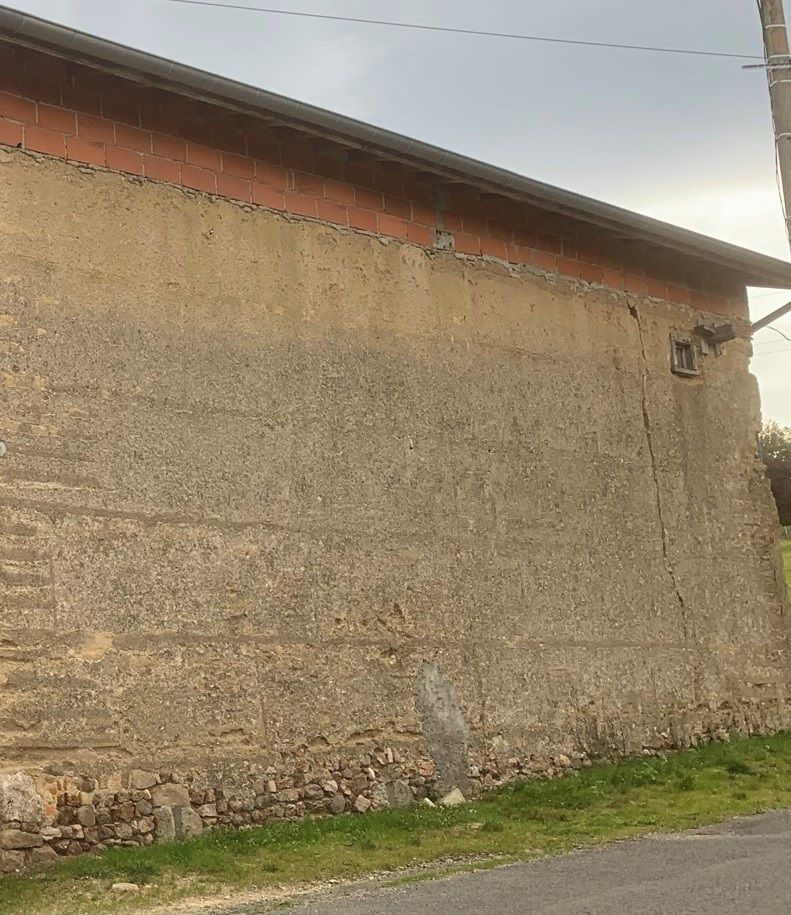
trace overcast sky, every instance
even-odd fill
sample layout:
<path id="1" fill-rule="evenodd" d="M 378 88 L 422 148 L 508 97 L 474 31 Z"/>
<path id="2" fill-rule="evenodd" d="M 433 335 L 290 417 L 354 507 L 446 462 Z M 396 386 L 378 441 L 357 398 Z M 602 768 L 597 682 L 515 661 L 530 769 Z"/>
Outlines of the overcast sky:
<path id="1" fill-rule="evenodd" d="M 161 0 L 0 0 L 8 6 L 347 114 L 556 184 L 788 260 L 777 188 L 766 83 L 761 70 L 741 70 L 741 61 L 556 45 L 318 21 L 240 11 L 193 7 Z M 238 0 L 249 5 L 592 40 L 761 54 L 760 26 L 754 0 L 669 0 L 653 3 L 618 0 L 490 0 L 485 4 L 471 0 L 401 0 L 397 5 L 383 0 Z M 761 384 L 764 416 L 791 425 L 791 344 L 767 329 L 757 334 L 753 368 Z M 783 303 L 791 294 L 755 290 L 751 308 L 756 319 Z M 775 325 L 791 338 L 791 316 Z"/>

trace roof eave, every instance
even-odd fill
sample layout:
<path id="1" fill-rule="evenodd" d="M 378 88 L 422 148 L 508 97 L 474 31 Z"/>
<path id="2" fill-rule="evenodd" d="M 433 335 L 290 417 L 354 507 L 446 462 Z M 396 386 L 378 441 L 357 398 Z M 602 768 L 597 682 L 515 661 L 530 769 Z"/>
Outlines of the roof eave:
<path id="1" fill-rule="evenodd" d="M 68 27 L 0 6 L 0 36 L 131 78 L 269 119 L 273 116 L 298 129 L 326 137 L 458 182 L 528 203 L 584 221 L 623 236 L 725 268 L 749 285 L 791 288 L 791 263 L 761 254 L 493 166 L 345 116 L 72 29 Z"/>

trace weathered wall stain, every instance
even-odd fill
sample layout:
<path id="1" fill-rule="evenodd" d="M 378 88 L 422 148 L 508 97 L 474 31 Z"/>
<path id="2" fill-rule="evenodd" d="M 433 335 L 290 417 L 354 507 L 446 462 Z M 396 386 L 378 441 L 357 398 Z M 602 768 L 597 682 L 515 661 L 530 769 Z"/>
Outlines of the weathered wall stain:
<path id="1" fill-rule="evenodd" d="M 436 766 L 438 787 L 445 790 L 458 786 L 466 790 L 468 785 L 468 755 L 470 732 L 463 716 L 455 689 L 434 663 L 426 662 L 420 668 L 415 679 L 415 698 L 416 708 L 420 717 L 427 748 Z"/>

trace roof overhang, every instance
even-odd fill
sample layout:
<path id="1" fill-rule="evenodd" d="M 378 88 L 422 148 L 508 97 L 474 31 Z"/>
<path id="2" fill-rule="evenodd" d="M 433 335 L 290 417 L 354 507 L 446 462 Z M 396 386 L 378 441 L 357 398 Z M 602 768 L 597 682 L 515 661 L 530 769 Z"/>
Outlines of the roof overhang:
<path id="1" fill-rule="evenodd" d="M 0 6 L 0 37 L 141 82 L 263 118 L 311 134 L 441 177 L 445 180 L 540 207 L 600 228 L 617 238 L 681 256 L 684 261 L 715 266 L 747 285 L 791 288 L 791 263 L 758 253 L 472 159 L 384 129 L 251 86 Z"/>

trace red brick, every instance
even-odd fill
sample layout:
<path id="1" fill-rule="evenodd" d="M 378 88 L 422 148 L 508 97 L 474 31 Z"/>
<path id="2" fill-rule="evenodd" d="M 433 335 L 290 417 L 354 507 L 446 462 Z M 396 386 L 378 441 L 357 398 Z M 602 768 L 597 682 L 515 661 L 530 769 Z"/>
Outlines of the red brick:
<path id="1" fill-rule="evenodd" d="M 317 215 L 317 202 L 315 198 L 291 192 L 286 192 L 285 197 L 285 205 L 288 212 L 298 215 L 316 217 Z"/>
<path id="2" fill-rule="evenodd" d="M 8 146 L 21 146 L 23 142 L 23 129 L 22 124 L 0 117 L 0 144 Z"/>
<path id="3" fill-rule="evenodd" d="M 519 226 L 515 226 L 512 231 L 513 241 L 516 245 L 534 249 L 537 248 L 537 241 L 538 237 L 536 232 Z"/>
<path id="4" fill-rule="evenodd" d="M 57 106 L 60 106 L 62 101 L 61 92 L 59 83 L 55 83 L 26 74 L 22 74 L 20 81 L 20 90 L 22 95 L 28 98 L 41 102 Z"/>
<path id="5" fill-rule="evenodd" d="M 484 214 L 489 221 L 501 222 L 503 217 L 503 200 L 499 196 L 484 194 L 479 203 L 479 208 L 482 214 Z"/>
<path id="6" fill-rule="evenodd" d="M 463 218 L 457 214 L 451 213 L 442 213 L 442 228 L 449 232 L 463 232 L 464 228 Z"/>
<path id="7" fill-rule="evenodd" d="M 152 179 L 171 183 L 180 184 L 181 182 L 180 168 L 179 163 L 170 159 L 152 155 L 146 155 L 144 158 L 144 172 L 146 177 Z"/>
<path id="8" fill-rule="evenodd" d="M 368 190 L 360 187 L 355 187 L 355 201 L 356 207 L 368 210 L 384 211 L 384 196 L 382 193 Z"/>
<path id="9" fill-rule="evenodd" d="M 557 257 L 557 270 L 559 274 L 572 278 L 580 278 L 581 264 L 577 261 L 573 259 L 565 257 Z"/>
<path id="10" fill-rule="evenodd" d="M 106 150 L 104 144 L 88 141 L 82 138 L 70 135 L 67 139 L 67 158 L 72 161 L 84 162 L 93 165 L 102 166 L 106 166 Z"/>
<path id="11" fill-rule="evenodd" d="M 8 91 L 19 95 L 20 87 L 20 81 L 23 70 L 23 63 L 15 47 L 4 43 L 0 45 L 0 90 Z"/>
<path id="12" fill-rule="evenodd" d="M 733 311 L 733 306 L 730 300 L 724 296 L 716 294 L 710 294 L 707 309 L 709 312 L 721 315 L 730 315 Z"/>
<path id="13" fill-rule="evenodd" d="M 78 64 L 72 65 L 72 84 L 78 88 L 87 90 L 98 94 L 108 90 L 111 84 L 111 79 L 110 75 L 86 65 Z"/>
<path id="14" fill-rule="evenodd" d="M 580 263 L 579 272 L 580 278 L 590 283 L 603 283 L 604 279 L 603 274 L 603 270 L 601 267 L 594 264 L 584 263 Z"/>
<path id="15" fill-rule="evenodd" d="M 436 210 L 432 207 L 426 204 L 416 203 L 413 199 L 412 206 L 413 213 L 412 218 L 413 222 L 426 227 L 433 228 L 438 225 L 438 215 Z"/>
<path id="16" fill-rule="evenodd" d="M 524 262 L 543 270 L 554 273 L 558 272 L 558 259 L 556 255 L 549 252 L 532 249 L 526 249 L 526 258 Z"/>
<path id="17" fill-rule="evenodd" d="M 505 260 L 508 256 L 507 245 L 505 241 L 489 237 L 481 239 L 481 254 Z"/>
<path id="18" fill-rule="evenodd" d="M 281 145 L 281 160 L 284 166 L 303 172 L 314 172 L 316 168 L 316 158 L 312 148 L 307 142 L 297 142 L 291 141 Z"/>
<path id="19" fill-rule="evenodd" d="M 176 117 L 170 114 L 164 112 L 154 105 L 142 107 L 140 113 L 140 127 L 147 130 L 165 135 L 174 136 L 178 134 L 178 122 Z"/>
<path id="20" fill-rule="evenodd" d="M 101 118 L 94 117 L 90 115 L 79 113 L 77 117 L 77 135 L 87 140 L 89 140 L 111 144 L 115 144 L 115 124 L 111 121 Z"/>
<path id="21" fill-rule="evenodd" d="M 345 166 L 342 162 L 322 157 L 318 160 L 317 171 L 326 180 L 334 180 L 345 184 Z"/>
<path id="22" fill-rule="evenodd" d="M 182 162 L 186 162 L 187 156 L 187 144 L 184 140 L 154 132 L 152 139 L 152 149 L 155 156 Z"/>
<path id="23" fill-rule="evenodd" d="M 285 199 L 283 191 L 274 189 L 271 185 L 252 182 L 252 201 L 254 204 L 280 210 L 285 210 Z"/>
<path id="24" fill-rule="evenodd" d="M 432 247 L 434 242 L 433 232 L 427 227 L 413 223 L 407 223 L 407 239 L 413 243 L 425 247 Z"/>
<path id="25" fill-rule="evenodd" d="M 625 286 L 625 275 L 623 271 L 607 268 L 603 268 L 603 283 L 608 286 L 618 289 L 623 289 Z"/>
<path id="26" fill-rule="evenodd" d="M 34 77 L 54 83 L 62 84 L 66 82 L 69 75 L 69 66 L 66 60 L 39 52 L 31 53 L 26 62 L 26 72 Z"/>
<path id="27" fill-rule="evenodd" d="M 487 221 L 487 235 L 492 238 L 508 243 L 511 243 L 514 239 L 514 234 L 511 227 L 497 222 Z"/>
<path id="28" fill-rule="evenodd" d="M 406 197 L 404 175 L 397 171 L 387 170 L 376 176 L 376 189 L 384 192 L 385 194 L 398 199 L 403 199 Z M 401 215 L 401 213 L 394 212 L 393 215 Z M 384 167 L 389 168 L 386 164 Z"/>
<path id="29" fill-rule="evenodd" d="M 325 194 L 324 182 L 323 179 L 313 175 L 301 172 L 294 172 L 294 190 L 298 193 L 308 196 L 319 198 L 323 198 Z"/>
<path id="30" fill-rule="evenodd" d="M 222 153 L 222 169 L 224 173 L 230 175 L 251 180 L 255 177 L 255 165 L 253 160 L 243 156 L 235 155 L 231 153 Z"/>
<path id="31" fill-rule="evenodd" d="M 350 207 L 348 210 L 349 225 L 354 228 L 373 232 L 377 232 L 377 214 L 371 211 Z"/>
<path id="32" fill-rule="evenodd" d="M 325 182 L 325 194 L 327 199 L 341 204 L 352 205 L 355 203 L 355 189 L 344 182 L 329 180 Z"/>
<path id="33" fill-rule="evenodd" d="M 247 154 L 247 142 L 245 134 L 236 128 L 224 125 L 213 125 L 211 145 L 215 148 L 223 151 L 241 155 Z"/>
<path id="34" fill-rule="evenodd" d="M 134 102 L 120 95 L 102 94 L 102 116 L 108 119 L 118 121 L 127 125 L 136 126 L 140 126 L 140 113 L 138 105 Z"/>
<path id="35" fill-rule="evenodd" d="M 25 131 L 25 148 L 42 153 L 65 158 L 66 154 L 65 139 L 64 135 L 58 132 L 35 126 L 26 126 Z"/>
<path id="36" fill-rule="evenodd" d="M 384 201 L 384 209 L 385 213 L 399 217 L 408 221 L 412 221 L 412 206 L 410 201 L 396 197 L 390 196 L 385 196 Z"/>
<path id="37" fill-rule="evenodd" d="M 62 104 L 64 108 L 99 116 L 101 115 L 101 98 L 99 94 L 79 87 L 64 85 L 61 90 L 62 96 Z"/>
<path id="38" fill-rule="evenodd" d="M 376 174 L 372 169 L 354 164 L 347 164 L 345 170 L 345 176 L 348 182 L 360 188 L 374 189 L 376 185 Z"/>
<path id="39" fill-rule="evenodd" d="M 222 165 L 222 158 L 220 152 L 209 147 L 200 145 L 191 142 L 187 144 L 187 163 L 216 172 L 221 171 Z"/>
<path id="40" fill-rule="evenodd" d="M 260 159 L 268 162 L 277 163 L 281 163 L 281 153 L 279 145 L 271 135 L 252 134 L 248 136 L 248 145 L 249 155 L 255 159 Z"/>
<path id="41" fill-rule="evenodd" d="M 646 291 L 648 295 L 659 298 L 667 298 L 667 284 L 663 281 L 650 277 L 646 277 L 645 282 Z"/>
<path id="42" fill-rule="evenodd" d="M 106 150 L 107 162 L 107 166 L 111 169 L 141 176 L 143 175 L 143 158 L 141 154 L 133 151 L 118 147 L 108 146 Z"/>
<path id="43" fill-rule="evenodd" d="M 72 111 L 68 111 L 60 108 L 42 104 L 38 104 L 37 121 L 40 126 L 52 130 L 73 135 L 76 134 L 76 114 Z"/>
<path id="44" fill-rule="evenodd" d="M 189 144 L 211 150 L 211 128 L 203 123 L 179 119 L 177 123 L 175 134 L 187 140 Z"/>
<path id="45" fill-rule="evenodd" d="M 563 241 L 560 236 L 549 235 L 540 233 L 534 236 L 534 241 L 531 246 L 544 251 L 559 255 L 563 254 Z M 568 258 L 572 260 L 577 258 Z"/>
<path id="46" fill-rule="evenodd" d="M 255 178 L 258 183 L 269 185 L 270 187 L 280 189 L 285 189 L 289 187 L 289 175 L 288 170 L 280 166 L 261 161 L 255 161 Z"/>
<path id="47" fill-rule="evenodd" d="M 379 233 L 385 235 L 403 239 L 407 239 L 407 224 L 405 220 L 388 214 L 380 213 L 377 217 L 377 224 Z"/>
<path id="48" fill-rule="evenodd" d="M 319 218 L 335 224 L 348 225 L 348 212 L 346 207 L 331 201 L 325 200 L 317 200 L 317 214 Z"/>
<path id="49" fill-rule="evenodd" d="M 668 297 L 671 301 L 682 304 L 689 304 L 690 298 L 690 290 L 686 287 L 674 285 L 668 285 L 667 289 Z"/>
<path id="50" fill-rule="evenodd" d="M 455 249 L 457 252 L 472 255 L 481 255 L 481 239 L 479 235 L 462 232 L 454 232 Z"/>
<path id="51" fill-rule="evenodd" d="M 217 177 L 217 192 L 219 195 L 246 202 L 252 202 L 251 183 L 249 180 L 234 176 L 220 173 Z"/>
<path id="52" fill-rule="evenodd" d="M 36 122 L 36 103 L 5 92 L 0 92 L 0 116 L 13 120 L 25 123 L 32 124 Z"/>
<path id="53" fill-rule="evenodd" d="M 11 66 L 7 65 L 5 60 L 0 59 L 0 91 L 7 92 L 14 95 L 20 95 L 20 90 L 21 72 L 17 69 Z"/>
<path id="54" fill-rule="evenodd" d="M 633 274 L 627 274 L 624 279 L 624 290 L 637 294 L 644 294 L 646 291 L 646 283 L 644 277 Z"/>
<path id="55" fill-rule="evenodd" d="M 121 147 L 139 152 L 148 153 L 152 152 L 152 140 L 151 133 L 142 129 L 121 124 L 116 124 L 116 144 Z"/>
<path id="56" fill-rule="evenodd" d="M 216 174 L 214 171 L 202 168 L 189 164 L 185 164 L 181 166 L 181 179 L 184 186 L 209 193 L 216 193 Z"/>
<path id="57" fill-rule="evenodd" d="M 463 220 L 463 231 L 467 234 L 476 235 L 480 237 L 487 236 L 488 234 L 488 228 L 486 222 L 474 216 L 468 215 L 464 215 Z"/>

